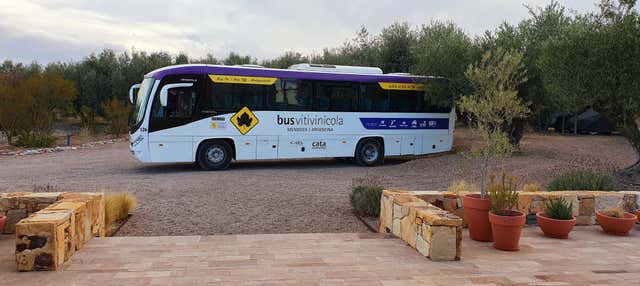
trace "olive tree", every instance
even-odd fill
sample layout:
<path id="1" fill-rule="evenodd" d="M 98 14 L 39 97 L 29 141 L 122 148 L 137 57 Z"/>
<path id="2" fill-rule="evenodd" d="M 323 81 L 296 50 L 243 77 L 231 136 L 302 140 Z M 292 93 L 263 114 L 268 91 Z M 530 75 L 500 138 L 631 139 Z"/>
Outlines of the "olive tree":
<path id="1" fill-rule="evenodd" d="M 486 198 L 486 181 L 493 158 L 508 156 L 514 151 L 514 147 L 509 141 L 508 136 L 504 130 L 504 126 L 512 123 L 514 119 L 525 118 L 529 113 L 528 104 L 523 102 L 518 95 L 518 88 L 528 79 L 522 62 L 523 56 L 520 52 L 498 48 L 494 51 L 487 51 L 479 62 L 469 66 L 465 74 L 473 89 L 471 94 L 463 96 L 458 102 L 459 110 L 468 116 L 473 132 L 481 139 L 481 144 L 471 150 L 471 156 L 479 159 L 481 176 L 481 196 Z"/>

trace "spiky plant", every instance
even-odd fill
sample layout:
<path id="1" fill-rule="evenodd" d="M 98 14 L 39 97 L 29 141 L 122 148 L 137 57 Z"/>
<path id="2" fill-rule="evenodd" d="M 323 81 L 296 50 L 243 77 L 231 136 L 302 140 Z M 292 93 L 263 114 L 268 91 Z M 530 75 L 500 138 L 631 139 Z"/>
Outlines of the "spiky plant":
<path id="1" fill-rule="evenodd" d="M 498 215 L 509 215 L 510 211 L 516 209 L 518 204 L 518 194 L 517 189 L 518 181 L 516 177 L 512 176 L 507 176 L 504 170 L 501 174 L 500 180 L 496 183 L 496 177 L 493 173 L 489 175 L 489 182 L 487 186 L 487 190 L 491 206 L 491 210 Z"/>
<path id="2" fill-rule="evenodd" d="M 622 208 L 618 207 L 609 207 L 611 208 L 607 208 L 604 212 L 604 215 L 611 217 L 618 218 L 624 218 L 625 216 L 625 212 Z"/>
<path id="3" fill-rule="evenodd" d="M 557 198 L 553 198 L 549 199 L 546 205 L 547 209 L 546 211 L 546 215 L 548 218 L 560 220 L 569 220 L 573 219 L 573 203 L 568 203 L 562 196 Z"/>

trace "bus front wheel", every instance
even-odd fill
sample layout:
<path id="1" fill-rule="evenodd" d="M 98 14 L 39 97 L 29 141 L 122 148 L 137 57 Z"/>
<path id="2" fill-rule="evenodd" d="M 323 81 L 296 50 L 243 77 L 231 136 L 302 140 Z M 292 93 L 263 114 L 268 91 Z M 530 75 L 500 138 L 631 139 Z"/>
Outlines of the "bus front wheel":
<path id="1" fill-rule="evenodd" d="M 207 170 L 223 170 L 227 168 L 230 164 L 232 157 L 232 153 L 231 146 L 227 142 L 223 141 L 209 141 L 202 143 L 198 151 L 198 164 L 202 169 Z"/>
<path id="2" fill-rule="evenodd" d="M 355 160 L 358 165 L 365 166 L 374 166 L 379 165 L 383 163 L 384 156 L 384 152 L 383 147 L 380 141 L 376 139 L 371 138 L 360 141 L 356 149 Z"/>

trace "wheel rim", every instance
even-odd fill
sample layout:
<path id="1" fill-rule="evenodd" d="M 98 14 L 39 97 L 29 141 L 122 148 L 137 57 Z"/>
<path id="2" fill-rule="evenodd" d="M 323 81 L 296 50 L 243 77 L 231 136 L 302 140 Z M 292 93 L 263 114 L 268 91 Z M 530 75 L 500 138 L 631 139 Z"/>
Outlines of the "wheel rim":
<path id="1" fill-rule="evenodd" d="M 208 161 L 209 161 L 213 163 L 218 163 L 222 162 L 225 158 L 224 150 L 219 146 L 213 146 L 208 149 L 206 154 L 207 156 Z"/>
<path id="2" fill-rule="evenodd" d="M 370 163 L 376 161 L 379 155 L 378 148 L 373 144 L 366 144 L 363 149 L 363 153 L 362 154 L 365 161 Z"/>

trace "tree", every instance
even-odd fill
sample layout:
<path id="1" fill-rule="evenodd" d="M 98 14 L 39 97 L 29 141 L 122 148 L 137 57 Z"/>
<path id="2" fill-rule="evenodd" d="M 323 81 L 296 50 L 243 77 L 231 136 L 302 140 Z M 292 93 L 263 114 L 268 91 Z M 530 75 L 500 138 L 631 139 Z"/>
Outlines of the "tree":
<path id="1" fill-rule="evenodd" d="M 529 113 L 529 108 L 518 95 L 518 87 L 526 81 L 526 72 L 522 63 L 523 55 L 516 51 L 508 51 L 499 48 L 495 51 L 489 51 L 485 53 L 480 61 L 469 66 L 465 74 L 472 86 L 473 90 L 471 94 L 463 96 L 458 103 L 460 110 L 467 115 L 475 134 L 481 138 L 482 143 L 472 150 L 472 155 L 480 160 L 481 182 L 481 188 L 482 198 L 486 197 L 486 182 L 492 160 L 497 157 L 508 156 L 514 151 L 513 147 L 504 131 L 503 126 L 511 124 L 514 119 L 526 117 Z"/>
<path id="2" fill-rule="evenodd" d="M 448 78 L 453 88 L 461 93 L 468 94 L 470 91 L 470 85 L 464 74 L 468 66 L 477 60 L 475 48 L 470 38 L 465 34 L 463 30 L 452 22 L 446 22 L 434 21 L 427 25 L 423 25 L 418 35 L 417 46 L 415 53 L 417 57 L 417 63 L 413 68 L 413 72 L 417 74 L 431 76 L 442 76 Z"/>
<path id="3" fill-rule="evenodd" d="M 588 19 L 578 18 L 566 27 L 561 35 L 548 39 L 542 44 L 536 65 L 539 69 L 545 92 L 550 95 L 548 98 L 550 105 L 561 111 L 576 115 L 591 105 L 590 94 L 594 86 L 597 75 L 593 74 L 592 53 L 593 49 L 591 32 L 592 26 Z M 574 133 L 578 133 L 578 121 L 576 116 L 573 127 Z"/>
<path id="4" fill-rule="evenodd" d="M 128 129 L 128 117 L 132 109 L 131 105 L 126 104 L 122 101 L 117 99 L 118 98 L 113 97 L 109 102 L 104 104 L 103 108 L 105 111 L 108 122 L 107 131 L 108 134 L 112 134 L 117 137 L 121 135 L 126 133 Z"/>
<path id="5" fill-rule="evenodd" d="M 294 64 L 308 62 L 308 59 L 300 53 L 296 52 L 285 52 L 284 54 L 274 59 L 270 60 L 262 61 L 262 65 L 266 67 L 277 68 L 285 69 Z"/>
<path id="6" fill-rule="evenodd" d="M 416 63 L 415 48 L 417 40 L 415 33 L 407 22 L 399 23 L 397 22 L 383 29 L 380 36 L 380 60 L 383 71 L 387 73 L 394 73 L 399 72 L 406 73 L 410 72 L 412 68 Z"/>
<path id="7" fill-rule="evenodd" d="M 234 65 L 253 64 L 257 64 L 257 60 L 248 55 L 244 56 L 242 56 L 236 53 L 232 52 L 223 61 L 224 65 Z"/>

